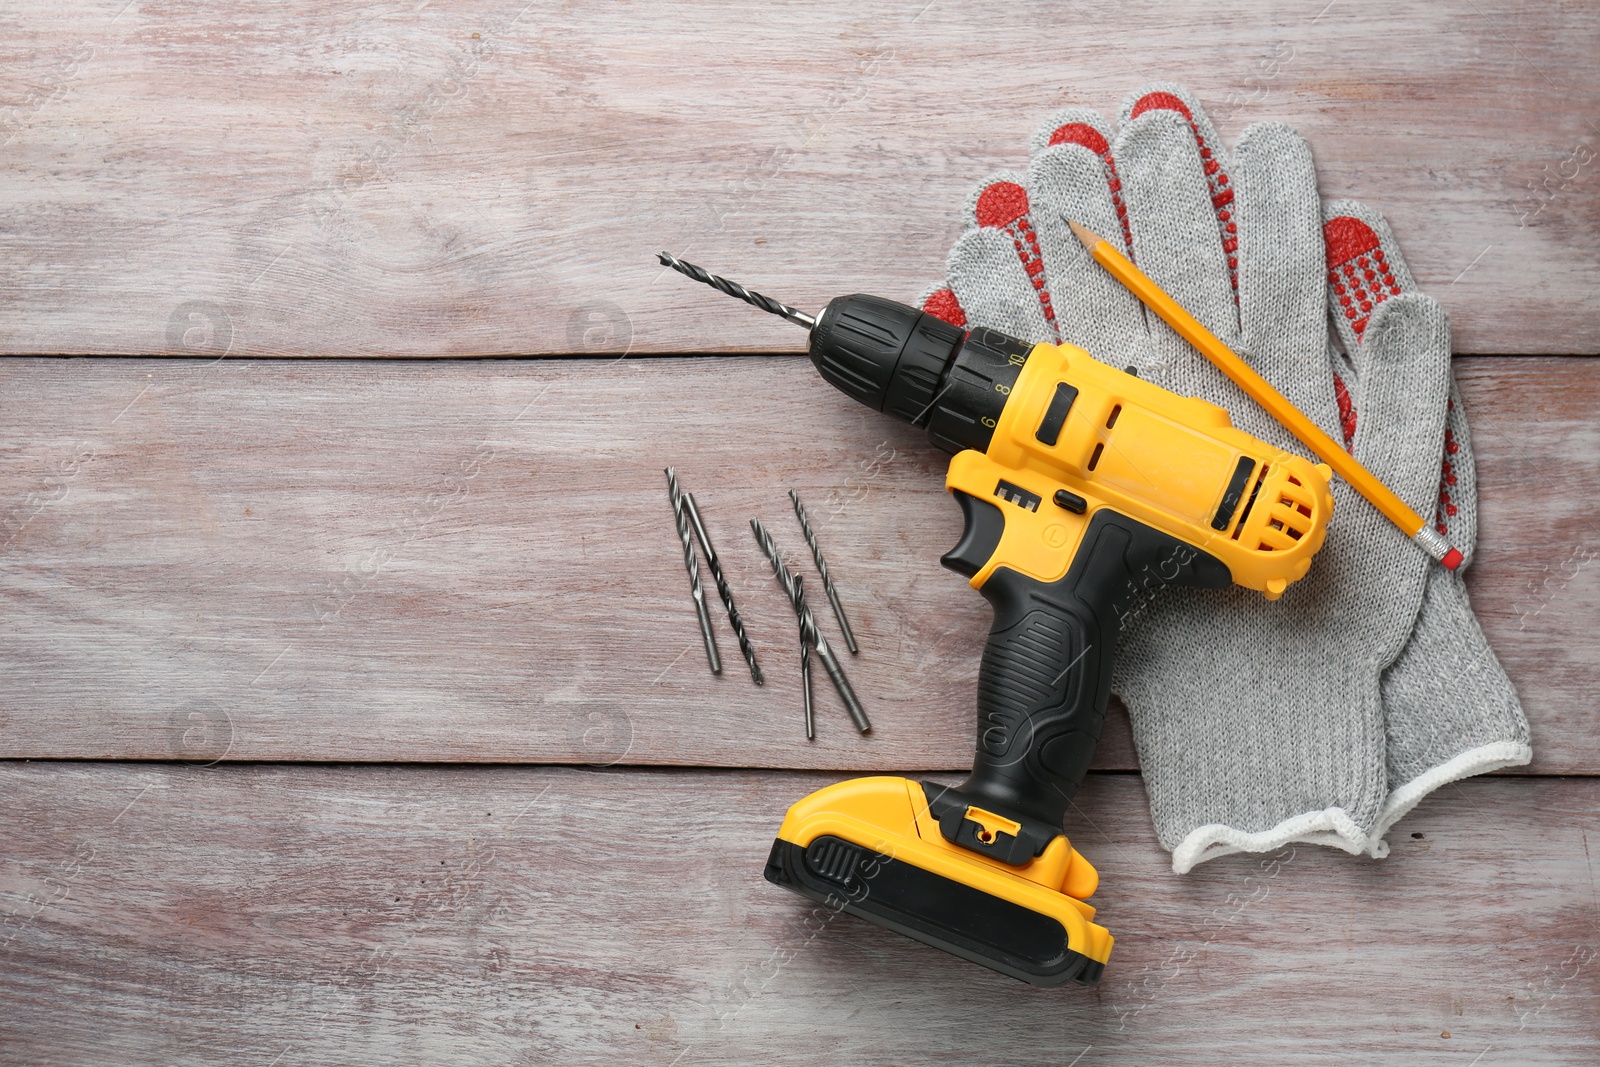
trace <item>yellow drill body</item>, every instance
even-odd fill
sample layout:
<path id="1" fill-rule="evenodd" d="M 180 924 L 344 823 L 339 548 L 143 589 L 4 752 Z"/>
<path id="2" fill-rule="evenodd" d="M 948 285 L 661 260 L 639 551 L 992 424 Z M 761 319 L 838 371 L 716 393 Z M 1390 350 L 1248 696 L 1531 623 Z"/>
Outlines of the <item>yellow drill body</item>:
<path id="1" fill-rule="evenodd" d="M 1332 506 L 1328 468 L 1269 445 L 1231 426 L 1227 410 L 1199 399 L 1181 396 L 1097 361 L 1078 346 L 1040 344 L 1027 354 L 1014 385 L 995 384 L 1010 393 L 987 452 L 963 451 L 952 458 L 946 488 L 1007 502 L 1005 528 L 998 549 L 970 581 L 979 589 L 998 566 L 1010 567 L 1045 583 L 1064 577 L 1097 510 L 1109 507 L 1222 560 L 1235 583 L 1275 599 L 1306 571 L 1321 545 Z M 1052 405 L 1070 403 L 1053 444 L 1045 421 Z M 1055 504 L 1056 492 L 1064 490 L 1083 501 L 1082 512 Z M 1215 524 L 1231 487 L 1236 493 L 1221 529 Z M 1002 484 L 1023 489 L 1019 504 Z"/>

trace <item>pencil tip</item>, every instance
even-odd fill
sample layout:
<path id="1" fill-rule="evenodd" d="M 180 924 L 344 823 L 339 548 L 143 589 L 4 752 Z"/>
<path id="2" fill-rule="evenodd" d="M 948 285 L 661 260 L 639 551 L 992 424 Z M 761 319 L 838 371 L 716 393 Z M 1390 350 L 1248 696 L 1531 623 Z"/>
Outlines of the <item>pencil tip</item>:
<path id="1" fill-rule="evenodd" d="M 1100 236 L 1079 223 L 1071 219 L 1067 220 L 1069 227 L 1085 248 L 1091 250 L 1104 239 Z"/>

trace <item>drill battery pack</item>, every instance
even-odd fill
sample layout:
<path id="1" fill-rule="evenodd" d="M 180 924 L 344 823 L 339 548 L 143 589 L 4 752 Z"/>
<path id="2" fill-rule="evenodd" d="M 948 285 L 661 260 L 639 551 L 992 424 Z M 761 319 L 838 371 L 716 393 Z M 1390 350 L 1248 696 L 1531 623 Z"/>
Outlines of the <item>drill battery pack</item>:
<path id="1" fill-rule="evenodd" d="M 1091 986 L 1100 978 L 1112 949 L 1112 934 L 1093 921 L 1096 909 L 1084 901 L 1097 888 L 1098 874 L 1058 830 L 972 806 L 941 787 L 898 777 L 881 776 L 850 780 L 816 791 L 790 808 L 769 855 L 764 877 L 837 911 L 842 911 L 1037 986 L 1056 986 L 1072 980 Z"/>

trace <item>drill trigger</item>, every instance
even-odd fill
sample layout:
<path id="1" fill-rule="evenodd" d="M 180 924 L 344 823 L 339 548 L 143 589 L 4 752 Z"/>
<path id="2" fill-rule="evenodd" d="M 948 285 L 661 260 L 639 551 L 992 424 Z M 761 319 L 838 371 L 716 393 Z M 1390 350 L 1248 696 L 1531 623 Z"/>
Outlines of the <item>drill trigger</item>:
<path id="1" fill-rule="evenodd" d="M 958 544 L 940 559 L 942 565 L 970 579 L 986 565 L 997 549 L 1005 528 L 1005 518 L 999 506 L 975 497 L 961 490 L 951 489 L 952 494 L 962 509 L 964 524 L 963 534 Z"/>

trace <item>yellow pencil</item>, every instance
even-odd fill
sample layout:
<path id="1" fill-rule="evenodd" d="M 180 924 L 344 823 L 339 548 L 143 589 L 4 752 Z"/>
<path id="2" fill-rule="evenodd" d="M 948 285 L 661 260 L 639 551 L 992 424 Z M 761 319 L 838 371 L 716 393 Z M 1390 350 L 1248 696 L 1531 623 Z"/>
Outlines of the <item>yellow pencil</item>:
<path id="1" fill-rule="evenodd" d="M 1069 220 L 1069 225 L 1091 256 L 1142 302 L 1199 351 L 1425 551 L 1447 568 L 1453 570 L 1462 562 L 1462 554 L 1353 457 L 1107 241 L 1080 224 Z"/>

